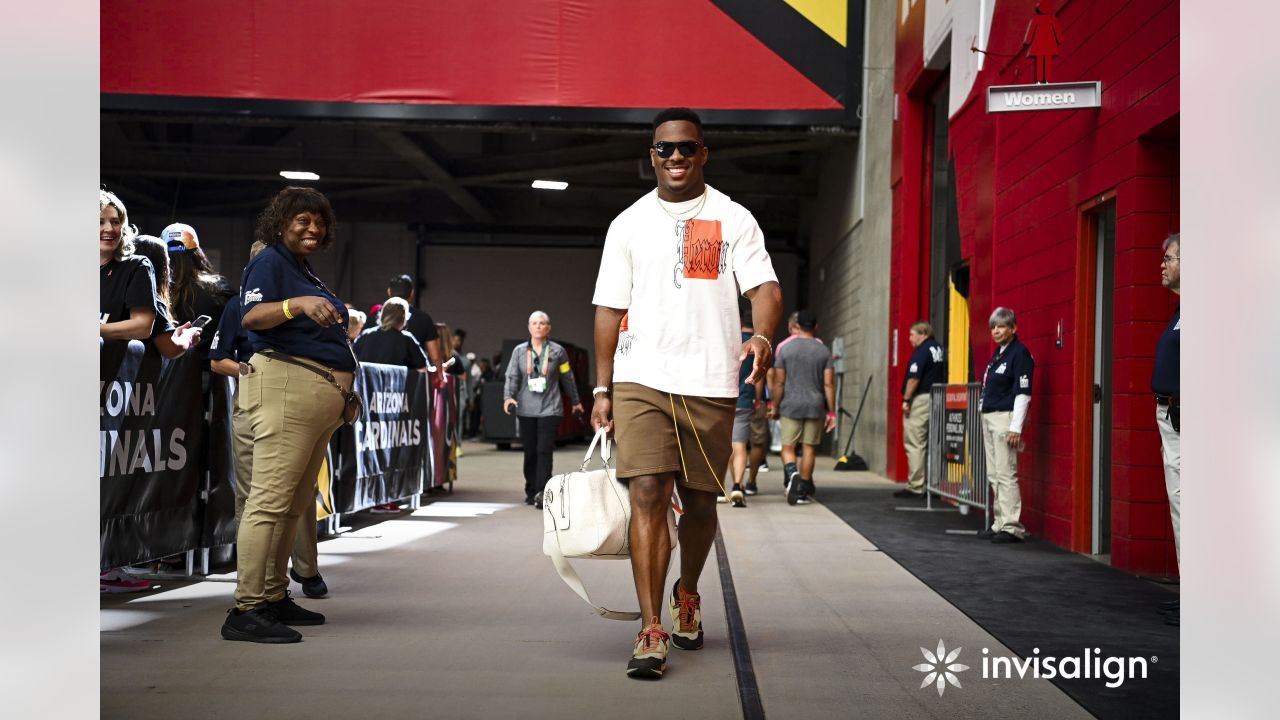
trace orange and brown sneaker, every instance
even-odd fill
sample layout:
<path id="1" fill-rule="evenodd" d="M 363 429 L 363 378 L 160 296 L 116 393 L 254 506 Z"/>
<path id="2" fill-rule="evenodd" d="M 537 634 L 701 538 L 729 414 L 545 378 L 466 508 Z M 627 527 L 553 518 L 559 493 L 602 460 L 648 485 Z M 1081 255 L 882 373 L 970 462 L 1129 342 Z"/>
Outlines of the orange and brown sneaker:
<path id="1" fill-rule="evenodd" d="M 703 644 L 703 635 L 700 606 L 700 595 L 687 593 L 680 585 L 679 578 L 673 587 L 669 608 L 673 623 L 673 630 L 671 634 L 671 642 L 678 648 L 684 650 L 699 650 Z"/>
<path id="2" fill-rule="evenodd" d="M 645 679 L 660 679 L 665 671 L 669 636 L 654 616 L 652 623 L 647 626 L 638 634 L 633 655 L 627 666 L 627 674 L 631 677 Z"/>

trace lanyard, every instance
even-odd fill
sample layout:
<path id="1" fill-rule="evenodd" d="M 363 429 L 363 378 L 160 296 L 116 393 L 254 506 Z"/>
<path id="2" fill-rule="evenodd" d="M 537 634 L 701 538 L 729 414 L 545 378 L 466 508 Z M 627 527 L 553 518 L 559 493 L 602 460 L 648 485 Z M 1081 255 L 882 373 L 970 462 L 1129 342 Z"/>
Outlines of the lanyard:
<path id="1" fill-rule="evenodd" d="M 534 361 L 535 357 L 540 357 L 542 364 L 542 377 L 547 377 L 549 370 L 549 345 L 545 344 L 542 352 L 540 356 L 536 356 L 532 349 L 532 343 L 530 343 L 527 352 L 527 375 L 532 376 L 534 372 L 535 365 Z"/>

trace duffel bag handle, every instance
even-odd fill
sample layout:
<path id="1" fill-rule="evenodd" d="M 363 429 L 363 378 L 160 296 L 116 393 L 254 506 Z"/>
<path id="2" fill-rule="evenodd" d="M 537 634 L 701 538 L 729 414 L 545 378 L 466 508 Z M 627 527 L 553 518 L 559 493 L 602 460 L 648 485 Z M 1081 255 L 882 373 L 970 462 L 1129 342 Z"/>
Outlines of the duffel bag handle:
<path id="1" fill-rule="evenodd" d="M 608 468 L 611 454 L 610 449 L 611 442 L 608 438 L 608 431 L 604 428 L 600 428 L 596 432 L 584 456 L 581 470 L 585 472 L 593 456 L 598 444 L 601 449 L 601 457 L 605 468 Z"/>

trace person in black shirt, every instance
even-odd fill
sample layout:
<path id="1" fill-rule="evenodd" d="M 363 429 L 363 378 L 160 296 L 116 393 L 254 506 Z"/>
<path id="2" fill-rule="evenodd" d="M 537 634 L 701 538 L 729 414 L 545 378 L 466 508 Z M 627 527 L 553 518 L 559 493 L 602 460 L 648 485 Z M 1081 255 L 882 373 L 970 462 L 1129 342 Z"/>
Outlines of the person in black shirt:
<path id="1" fill-rule="evenodd" d="M 440 368 L 444 359 L 438 330 L 435 322 L 427 312 L 414 307 L 416 291 L 412 278 L 407 273 L 391 278 L 388 284 L 387 292 L 388 298 L 400 298 L 405 300 L 410 309 L 410 313 L 406 321 L 405 329 L 423 346 L 432 367 Z M 433 375 L 433 383 L 438 383 L 442 376 Z"/>
<path id="2" fill-rule="evenodd" d="M 332 244 L 335 216 L 327 198 L 313 188 L 287 187 L 275 196 L 259 218 L 254 238 L 266 246 L 245 268 L 241 283 L 241 322 L 254 355 L 241 368 L 236 400 L 253 431 L 252 481 L 237 535 L 237 581 L 234 604 L 221 629 L 223 639 L 270 643 L 299 642 L 302 636 L 287 625 L 320 625 L 325 616 L 299 607 L 288 594 L 287 566 L 299 522 L 309 504 L 315 506 L 314 486 L 332 434 L 342 424 L 357 365 L 346 334 L 348 319 L 344 303 L 318 279 L 307 258 Z"/>
<path id="3" fill-rule="evenodd" d="M 238 295 L 233 295 L 225 306 L 216 331 L 212 335 L 209 355 L 211 372 L 233 378 L 239 378 L 240 362 L 248 363 L 254 353 L 240 322 L 240 304 Z M 291 560 L 290 577 L 301 584 L 303 592 L 308 598 L 319 598 L 328 594 L 328 588 L 318 569 L 318 545 L 315 502 L 305 506 L 297 528 Z M 235 484 L 234 516 L 238 524 L 243 515 L 252 482 L 253 432 L 247 413 L 239 408 L 238 395 L 233 399 L 232 416 L 232 446 L 234 458 Z M 264 248 L 256 242 L 250 252 L 251 260 Z"/>
<path id="4" fill-rule="evenodd" d="M 1151 387 L 1156 396 L 1156 419 L 1161 441 L 1163 463 L 1176 555 L 1180 559 L 1180 304 L 1157 342 Z M 1161 284 L 1180 297 L 1180 234 L 1173 234 L 1163 244 Z M 1165 618 L 1170 625 L 1179 625 L 1179 604 L 1175 601 L 1169 605 L 1170 612 Z"/>
<path id="5" fill-rule="evenodd" d="M 134 254 L 134 240 L 138 230 L 128 224 L 126 206 L 112 193 L 102 190 L 100 196 L 100 337 L 105 340 L 150 340 L 164 357 L 176 358 L 200 338 L 200 330 L 187 323 L 175 328 L 156 289 L 154 266 L 146 257 Z"/>
<path id="6" fill-rule="evenodd" d="M 379 316 L 379 327 L 361 333 L 354 346 L 357 357 L 363 362 L 403 366 L 413 369 L 423 369 L 426 365 L 426 359 L 421 345 L 413 335 L 405 330 L 406 320 L 410 312 L 408 302 L 398 297 L 393 297 L 383 304 Z"/>
<path id="7" fill-rule="evenodd" d="M 162 231 L 161 238 L 166 244 L 172 269 L 172 282 L 168 292 L 172 315 L 177 322 L 193 321 L 201 315 L 208 315 L 214 328 L 219 323 L 223 309 L 232 293 L 225 279 L 215 272 L 200 247 L 198 237 L 191 226 L 181 223 L 173 223 Z M 196 347 L 207 353 L 212 340 L 211 334 Z"/>
<path id="8" fill-rule="evenodd" d="M 1030 403 L 1035 363 L 1030 351 L 1017 337 L 1016 318 L 1012 310 L 1000 306 L 992 314 L 989 321 L 992 338 L 997 347 L 983 374 L 981 408 L 983 427 L 983 440 L 989 482 L 995 493 L 994 522 L 992 526 L 980 532 L 978 536 L 998 544 L 1022 542 L 1027 533 L 1020 521 L 1021 499 L 1017 475 L 1017 457 L 1023 447 L 1022 432 Z"/>
<path id="9" fill-rule="evenodd" d="M 914 349 L 902 382 L 903 442 L 908 460 L 909 474 L 907 487 L 894 492 L 894 497 L 917 499 L 923 497 L 925 492 L 925 453 L 928 439 L 930 408 L 930 389 L 936 384 L 945 383 L 945 369 L 943 349 L 933 337 L 933 327 L 927 322 L 919 321 L 911 326 L 907 339 Z"/>

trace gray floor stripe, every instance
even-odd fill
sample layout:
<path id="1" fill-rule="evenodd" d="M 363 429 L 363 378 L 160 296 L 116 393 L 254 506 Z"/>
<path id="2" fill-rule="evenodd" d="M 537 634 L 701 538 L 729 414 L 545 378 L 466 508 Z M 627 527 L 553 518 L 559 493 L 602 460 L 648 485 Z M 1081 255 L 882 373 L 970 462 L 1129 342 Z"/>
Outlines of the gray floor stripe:
<path id="1" fill-rule="evenodd" d="M 717 527 L 715 546 L 731 647 L 738 683 L 738 691 L 744 720 L 763 720 L 765 715 L 755 674 L 749 646 L 732 576 L 722 533 Z"/>

